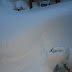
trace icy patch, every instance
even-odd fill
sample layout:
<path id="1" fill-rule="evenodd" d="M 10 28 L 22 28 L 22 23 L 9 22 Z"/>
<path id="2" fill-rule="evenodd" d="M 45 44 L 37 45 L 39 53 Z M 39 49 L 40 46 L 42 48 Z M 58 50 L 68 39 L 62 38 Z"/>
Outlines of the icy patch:
<path id="1" fill-rule="evenodd" d="M 58 65 L 57 65 L 54 70 L 54 72 L 66 72 L 64 68 L 63 68 Z"/>
<path id="2" fill-rule="evenodd" d="M 50 52 L 55 53 L 59 53 L 63 51 L 63 49 L 59 48 L 52 48 Z"/>

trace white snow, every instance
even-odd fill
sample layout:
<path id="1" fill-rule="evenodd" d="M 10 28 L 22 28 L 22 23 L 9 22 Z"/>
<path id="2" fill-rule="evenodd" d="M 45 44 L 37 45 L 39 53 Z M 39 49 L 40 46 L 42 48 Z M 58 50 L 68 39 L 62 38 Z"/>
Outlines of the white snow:
<path id="1" fill-rule="evenodd" d="M 53 72 L 53 70 L 56 64 L 58 64 L 62 63 L 66 61 L 67 63 L 66 59 L 67 55 L 69 55 L 69 58 L 68 63 L 71 68 L 72 65 L 70 65 L 72 60 L 72 26 L 72 1 L 68 1 L 68 2 L 59 3 L 57 4 L 45 7 L 34 7 L 34 8 L 30 10 L 28 9 L 20 11 L 19 12 L 11 9 L 9 8 L 0 7 L 0 72 Z M 52 48 L 55 48 L 54 51 L 58 51 L 55 53 L 50 52 Z M 60 50 L 63 52 L 58 52 Z M 70 52 L 70 56 L 68 53 Z M 68 50 L 68 52 L 65 51 Z M 68 49 L 69 47 L 69 51 Z"/>
<path id="2" fill-rule="evenodd" d="M 28 6 L 26 2 L 22 1 L 17 1 L 16 4 L 16 8 L 21 9 L 21 7 L 24 9 L 26 9 Z"/>

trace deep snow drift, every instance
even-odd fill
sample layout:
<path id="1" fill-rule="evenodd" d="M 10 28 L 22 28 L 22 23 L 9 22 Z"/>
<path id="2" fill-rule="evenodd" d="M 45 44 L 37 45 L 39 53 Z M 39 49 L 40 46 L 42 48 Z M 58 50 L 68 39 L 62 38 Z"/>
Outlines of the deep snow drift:
<path id="1" fill-rule="evenodd" d="M 52 69 L 55 69 L 53 68 L 55 65 L 53 66 L 53 61 L 55 61 L 54 64 L 56 61 L 57 60 L 58 63 L 64 60 L 64 57 L 66 57 L 66 55 L 64 55 L 63 53 L 62 54 L 60 53 L 59 54 L 53 53 L 49 53 L 50 50 L 53 48 L 55 48 L 55 47 L 64 47 L 64 48 L 71 48 L 72 47 L 72 1 L 66 2 L 65 3 L 59 3 L 59 4 L 53 5 L 49 7 L 48 5 L 47 7 L 44 8 L 37 8 L 36 7 L 31 10 L 28 9 L 24 11 L 16 12 L 16 11 L 7 8 L 2 8 L 2 7 L 0 7 L 0 70 L 1 72 L 52 72 L 53 70 Z M 50 66 L 53 66 L 52 68 L 49 68 L 48 60 L 50 62 L 50 60 L 47 59 L 51 59 L 47 57 L 51 57 L 52 59 L 51 60 L 53 60 L 52 62 L 50 63 L 51 65 Z M 71 58 L 72 56 L 70 55 L 70 59 L 69 62 L 71 63 Z M 56 59 L 58 57 L 62 59 L 58 59 L 58 60 Z M 53 60 L 53 59 L 56 59 L 56 60 Z M 60 55 L 61 57 L 59 57 Z"/>

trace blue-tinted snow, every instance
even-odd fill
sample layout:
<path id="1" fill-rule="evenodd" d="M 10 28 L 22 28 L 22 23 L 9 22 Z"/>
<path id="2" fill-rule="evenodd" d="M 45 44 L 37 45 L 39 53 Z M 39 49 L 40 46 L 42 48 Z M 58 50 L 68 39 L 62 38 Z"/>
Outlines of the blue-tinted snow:
<path id="1" fill-rule="evenodd" d="M 52 6 L 48 6 L 44 8 L 40 8 L 36 7 L 30 10 L 28 8 L 27 10 L 18 12 L 11 9 L 5 8 L 0 7 L 0 71 L 3 72 L 49 72 L 47 71 L 51 72 L 54 70 L 49 69 L 48 66 L 43 66 L 48 62 L 46 56 L 47 51 L 49 51 L 52 49 L 50 48 L 58 47 L 71 48 L 72 46 L 72 1 L 68 1 L 70 2 L 66 2 L 53 5 Z M 53 57 L 55 56 L 56 57 L 58 56 L 60 59 L 59 55 L 55 55 L 53 56 L 51 55 L 53 60 Z M 70 62 L 71 64 L 71 59 L 72 57 L 70 54 Z M 53 63 L 53 62 L 54 61 L 50 62 Z M 48 57 L 50 57 L 49 55 Z"/>

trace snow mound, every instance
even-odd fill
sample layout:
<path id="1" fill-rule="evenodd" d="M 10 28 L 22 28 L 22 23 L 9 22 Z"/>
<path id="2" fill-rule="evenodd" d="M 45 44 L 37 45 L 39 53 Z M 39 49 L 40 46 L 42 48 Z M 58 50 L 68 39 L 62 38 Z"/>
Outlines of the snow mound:
<path id="1" fill-rule="evenodd" d="M 24 1 L 17 1 L 16 4 L 16 8 L 14 9 L 19 10 L 26 9 L 28 6 L 28 4 Z"/>

